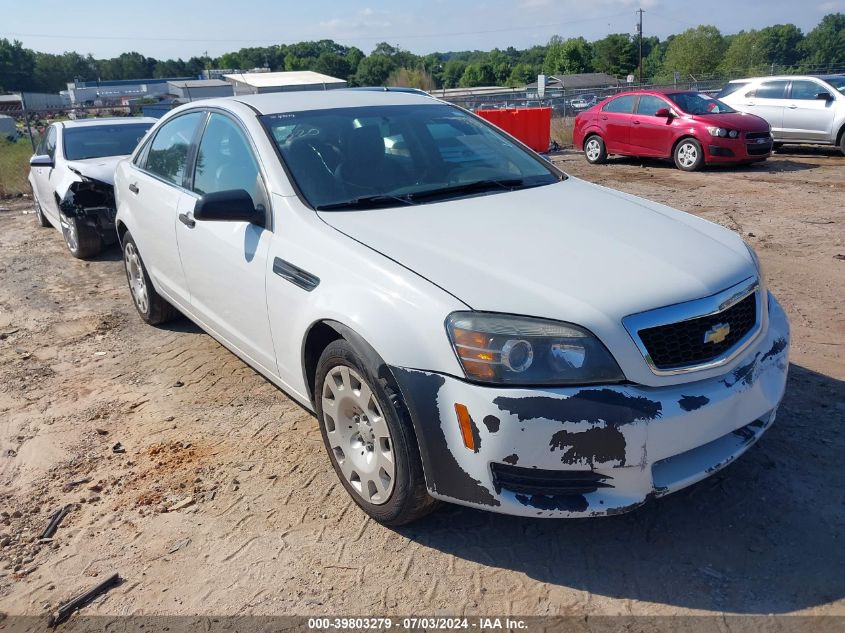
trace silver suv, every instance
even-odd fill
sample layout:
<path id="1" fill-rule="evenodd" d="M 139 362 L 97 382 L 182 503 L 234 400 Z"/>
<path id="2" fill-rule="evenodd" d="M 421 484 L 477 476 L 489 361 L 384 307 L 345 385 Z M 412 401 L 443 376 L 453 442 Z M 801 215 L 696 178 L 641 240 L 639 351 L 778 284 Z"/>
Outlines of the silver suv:
<path id="1" fill-rule="evenodd" d="M 716 97 L 738 110 L 754 114 L 769 121 L 776 146 L 787 143 L 801 143 L 834 145 L 845 155 L 845 75 L 823 76 L 772 76 L 732 80 L 719 93 Z"/>

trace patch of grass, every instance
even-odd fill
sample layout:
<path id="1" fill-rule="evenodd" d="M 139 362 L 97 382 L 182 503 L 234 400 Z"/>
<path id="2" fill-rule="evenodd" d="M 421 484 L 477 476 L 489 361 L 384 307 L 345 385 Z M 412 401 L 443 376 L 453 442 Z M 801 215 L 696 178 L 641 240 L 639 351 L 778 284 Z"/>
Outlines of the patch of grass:
<path id="1" fill-rule="evenodd" d="M 562 147 L 572 147 L 573 143 L 572 138 L 574 118 L 553 117 L 551 123 L 551 138 L 555 141 Z"/>
<path id="2" fill-rule="evenodd" d="M 30 188 L 27 178 L 29 170 L 29 160 L 32 155 L 32 148 L 28 139 L 24 138 L 20 139 L 16 142 L 9 141 L 5 138 L 0 138 L 0 198 L 17 196 L 29 192 Z"/>

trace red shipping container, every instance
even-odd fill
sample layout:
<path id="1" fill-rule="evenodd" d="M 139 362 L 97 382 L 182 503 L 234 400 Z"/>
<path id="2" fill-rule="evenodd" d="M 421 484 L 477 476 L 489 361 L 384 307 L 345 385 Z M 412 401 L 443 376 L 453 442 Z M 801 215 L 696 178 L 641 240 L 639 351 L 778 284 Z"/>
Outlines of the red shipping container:
<path id="1" fill-rule="evenodd" d="M 479 116 L 490 122 L 516 138 L 532 149 L 539 152 L 547 152 L 550 146 L 551 118 L 552 109 L 548 107 L 527 108 L 484 109 L 474 112 Z"/>

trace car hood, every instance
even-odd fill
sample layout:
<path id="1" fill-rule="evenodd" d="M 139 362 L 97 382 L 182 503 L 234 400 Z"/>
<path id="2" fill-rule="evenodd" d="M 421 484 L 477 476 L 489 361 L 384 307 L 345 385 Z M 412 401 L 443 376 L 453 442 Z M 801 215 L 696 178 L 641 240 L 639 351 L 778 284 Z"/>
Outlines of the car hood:
<path id="1" fill-rule="evenodd" d="M 116 167 L 120 161 L 124 160 L 128 156 L 111 156 L 105 157 L 71 161 L 67 161 L 66 166 L 72 171 L 81 175 L 113 186 Z"/>
<path id="2" fill-rule="evenodd" d="M 693 120 L 709 125 L 749 132 L 763 132 L 769 130 L 769 125 L 767 121 L 755 115 L 747 113 L 736 112 L 732 113 L 701 115 L 692 116 Z"/>
<path id="3" fill-rule="evenodd" d="M 436 284 L 473 309 L 562 319 L 588 326 L 599 321 L 618 326 L 622 316 L 713 294 L 756 274 L 754 266 L 742 240 L 731 231 L 691 215 L 586 182 L 571 178 L 553 185 L 415 206 L 359 211 L 319 212 L 320 217 L 329 225 L 394 260 Z"/>

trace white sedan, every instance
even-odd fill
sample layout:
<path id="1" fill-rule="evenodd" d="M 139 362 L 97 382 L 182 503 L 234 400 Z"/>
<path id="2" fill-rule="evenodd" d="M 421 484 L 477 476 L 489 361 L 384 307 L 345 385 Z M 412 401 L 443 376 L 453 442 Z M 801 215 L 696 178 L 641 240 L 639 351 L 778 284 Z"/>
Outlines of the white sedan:
<path id="1" fill-rule="evenodd" d="M 782 309 L 767 289 L 754 252 L 734 232 L 685 213 L 569 177 L 498 129 L 460 108 L 414 93 L 333 90 L 207 100 L 180 107 L 162 119 L 116 175 L 117 223 L 132 298 L 143 320 L 153 325 L 181 311 L 317 416 L 329 458 L 342 484 L 362 509 L 383 524 L 398 525 L 422 516 L 442 500 L 518 516 L 579 517 L 619 513 L 703 479 L 743 453 L 772 423 L 785 388 L 790 327 Z"/>
<path id="2" fill-rule="evenodd" d="M 157 120 L 152 118 L 104 118 L 52 123 L 47 129 L 30 162 L 29 180 L 33 193 L 37 219 L 43 227 L 53 226 L 61 232 L 72 255 L 79 258 L 93 257 L 106 246 L 115 242 L 116 236 L 114 225 L 115 207 L 113 192 L 114 172 L 118 162 L 128 157 L 148 130 Z"/>

